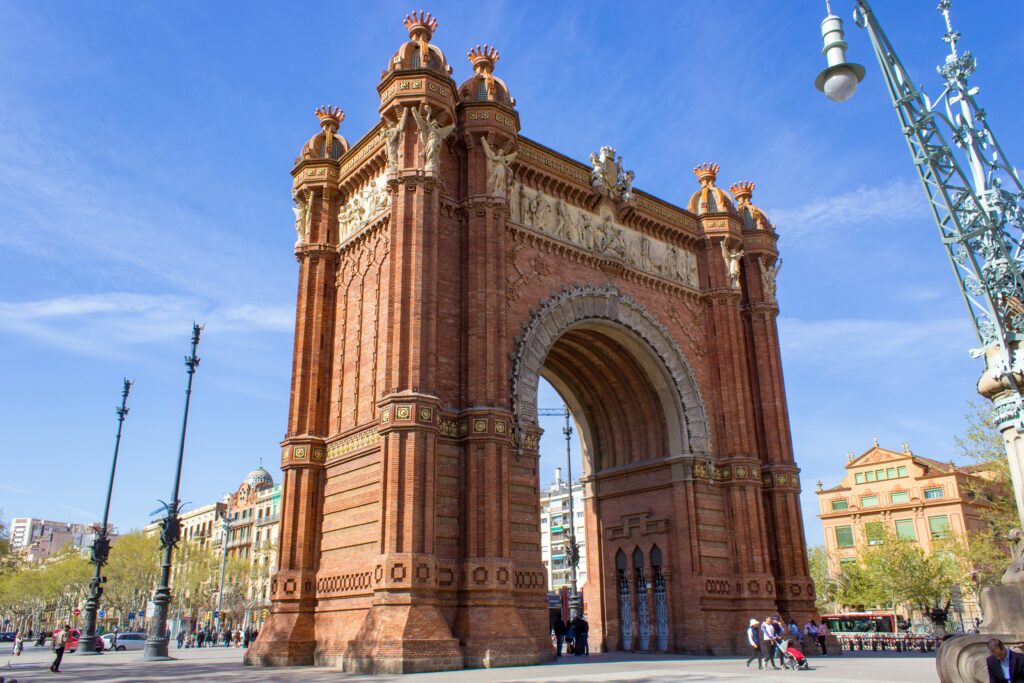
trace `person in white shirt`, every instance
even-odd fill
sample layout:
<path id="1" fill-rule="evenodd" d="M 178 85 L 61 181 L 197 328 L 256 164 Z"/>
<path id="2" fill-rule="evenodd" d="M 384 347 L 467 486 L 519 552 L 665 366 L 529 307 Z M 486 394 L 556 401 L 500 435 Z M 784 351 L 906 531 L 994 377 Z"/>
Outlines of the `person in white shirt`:
<path id="1" fill-rule="evenodd" d="M 763 663 L 761 649 L 761 632 L 759 622 L 753 617 L 749 622 L 747 633 L 748 644 L 753 648 L 753 655 L 745 662 L 748 669 L 755 658 L 758 660 L 759 670 L 763 669 Z"/>

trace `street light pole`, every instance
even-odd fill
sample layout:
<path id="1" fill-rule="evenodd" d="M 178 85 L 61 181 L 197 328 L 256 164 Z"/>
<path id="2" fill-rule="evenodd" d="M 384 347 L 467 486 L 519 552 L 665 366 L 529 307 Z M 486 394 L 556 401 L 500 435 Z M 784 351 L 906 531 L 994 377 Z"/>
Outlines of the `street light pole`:
<path id="1" fill-rule="evenodd" d="M 97 615 L 100 597 L 103 592 L 102 583 L 106 581 L 102 574 L 102 569 L 108 559 L 110 547 L 108 523 L 110 505 L 124 421 L 129 411 L 127 407 L 127 399 L 133 382 L 125 378 L 123 382 L 122 403 L 116 410 L 118 423 L 113 456 L 101 527 L 96 532 L 96 536 L 91 549 L 91 560 L 95 567 L 94 577 L 90 583 L 90 593 L 85 603 L 84 632 L 79 641 L 77 653 L 89 655 L 97 654 Z"/>
<path id="2" fill-rule="evenodd" d="M 570 586 L 571 603 L 573 610 L 570 610 L 570 616 L 574 616 L 571 612 L 577 608 L 578 594 L 578 577 L 577 570 L 579 562 L 579 556 L 575 533 L 575 525 L 573 483 L 573 479 L 571 463 L 571 438 L 573 431 L 569 409 L 566 404 L 564 408 L 565 425 L 563 429 L 566 445 L 567 470 L 569 485 L 569 541 Z"/>
<path id="3" fill-rule="evenodd" d="M 171 595 L 169 585 L 174 548 L 180 538 L 180 522 L 178 514 L 181 506 L 179 495 L 184 449 L 193 379 L 200 360 L 196 355 L 202 327 L 194 322 L 191 343 L 191 354 L 184 359 L 188 375 L 183 418 L 175 478 L 170 501 L 165 503 L 166 515 L 162 521 L 161 544 L 164 551 L 161 567 L 160 583 L 153 595 L 154 613 L 149 625 L 148 637 L 145 646 L 143 659 L 149 661 L 170 659 L 168 652 L 167 617 Z"/>

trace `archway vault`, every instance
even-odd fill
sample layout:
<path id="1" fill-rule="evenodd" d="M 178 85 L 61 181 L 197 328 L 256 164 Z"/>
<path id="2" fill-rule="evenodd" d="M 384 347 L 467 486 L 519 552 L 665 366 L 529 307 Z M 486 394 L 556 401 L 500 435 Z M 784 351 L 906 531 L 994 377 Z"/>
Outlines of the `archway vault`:
<path id="1" fill-rule="evenodd" d="M 662 422 L 663 434 L 635 432 L 630 440 L 628 428 L 614 431 L 631 443 L 606 444 L 603 454 L 633 449 L 665 456 L 709 453 L 711 449 L 705 407 L 692 370 L 680 349 L 667 331 L 645 307 L 613 287 L 576 286 L 549 298 L 533 313 L 516 341 L 510 376 L 511 405 L 519 434 L 537 425 L 537 391 L 541 376 L 549 380 L 568 402 L 580 425 L 585 446 L 592 448 L 604 439 L 590 417 L 597 409 L 605 413 L 596 422 L 629 418 L 625 415 L 611 416 L 595 401 L 588 401 L 588 394 L 595 396 L 617 388 L 631 404 L 630 409 L 644 412 Z M 598 465 L 609 466 L 617 462 L 605 462 Z"/>

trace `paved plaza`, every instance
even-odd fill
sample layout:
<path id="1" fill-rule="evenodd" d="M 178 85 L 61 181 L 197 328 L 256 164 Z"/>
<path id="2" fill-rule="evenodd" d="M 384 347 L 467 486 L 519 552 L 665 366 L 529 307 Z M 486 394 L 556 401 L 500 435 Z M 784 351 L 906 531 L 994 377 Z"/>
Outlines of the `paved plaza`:
<path id="1" fill-rule="evenodd" d="M 481 669 L 400 676 L 373 676 L 345 673 L 336 669 L 315 667 L 265 668 L 245 667 L 242 662 L 242 650 L 225 648 L 173 650 L 174 662 L 142 663 L 138 652 L 109 653 L 98 657 L 65 656 L 61 674 L 53 674 L 46 669 L 52 656 L 46 648 L 27 648 L 25 654 L 13 661 L 19 666 L 35 664 L 37 668 L 14 671 L 0 669 L 0 675 L 17 679 L 20 683 L 57 680 L 125 683 L 172 680 L 203 681 L 261 681 L 314 683 L 332 681 L 403 681 L 407 683 L 508 683 L 512 682 L 551 683 L 587 682 L 604 683 L 694 681 L 799 681 L 803 683 L 870 682 L 875 683 L 922 683 L 936 680 L 934 656 L 912 654 L 860 654 L 829 658 L 813 658 L 810 672 L 746 670 L 743 659 L 730 657 L 646 656 L 615 654 L 593 655 L 586 658 L 565 657 L 552 665 L 493 669 Z M 6 652 L 0 664 L 7 662 Z"/>

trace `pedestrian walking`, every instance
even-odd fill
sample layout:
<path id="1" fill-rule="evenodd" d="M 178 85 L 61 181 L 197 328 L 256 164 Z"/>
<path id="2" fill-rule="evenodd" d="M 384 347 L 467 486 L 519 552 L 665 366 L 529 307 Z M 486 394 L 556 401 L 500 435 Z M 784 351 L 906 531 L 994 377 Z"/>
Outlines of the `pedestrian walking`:
<path id="1" fill-rule="evenodd" d="M 185 634 L 184 630 L 179 630 L 176 639 L 178 649 L 181 649 L 185 641 Z"/>
<path id="2" fill-rule="evenodd" d="M 20 656 L 23 650 L 24 637 L 19 629 L 15 636 L 13 650 L 13 656 Z"/>
<path id="3" fill-rule="evenodd" d="M 775 630 L 771 616 L 765 616 L 760 628 L 761 632 L 761 636 L 760 649 L 765 668 L 770 662 L 772 669 L 779 669 L 775 662 Z"/>
<path id="4" fill-rule="evenodd" d="M 790 634 L 792 640 L 799 643 L 800 639 L 800 629 L 797 624 L 796 620 L 791 618 L 788 627 Z"/>
<path id="5" fill-rule="evenodd" d="M 828 656 L 827 647 L 827 640 L 828 630 L 824 619 L 817 627 L 816 634 L 818 642 L 822 655 L 823 656 Z"/>
<path id="6" fill-rule="evenodd" d="M 756 618 L 751 618 L 746 632 L 749 646 L 752 648 L 753 654 L 746 660 L 746 667 L 749 668 L 754 659 L 757 658 L 759 671 L 763 669 L 763 663 L 761 649 L 761 633 L 760 624 Z"/>
<path id="7" fill-rule="evenodd" d="M 552 630 L 556 640 L 556 656 L 561 657 L 567 626 L 559 614 L 552 626 Z"/>
<path id="8" fill-rule="evenodd" d="M 565 637 L 566 649 L 566 654 L 574 654 L 575 635 L 575 631 L 571 620 L 566 629 Z"/>
<path id="9" fill-rule="evenodd" d="M 62 628 L 55 633 L 52 639 L 52 650 L 55 654 L 55 659 L 49 668 L 51 672 L 60 673 L 59 668 L 63 657 L 69 634 L 69 626 L 65 623 Z"/>

